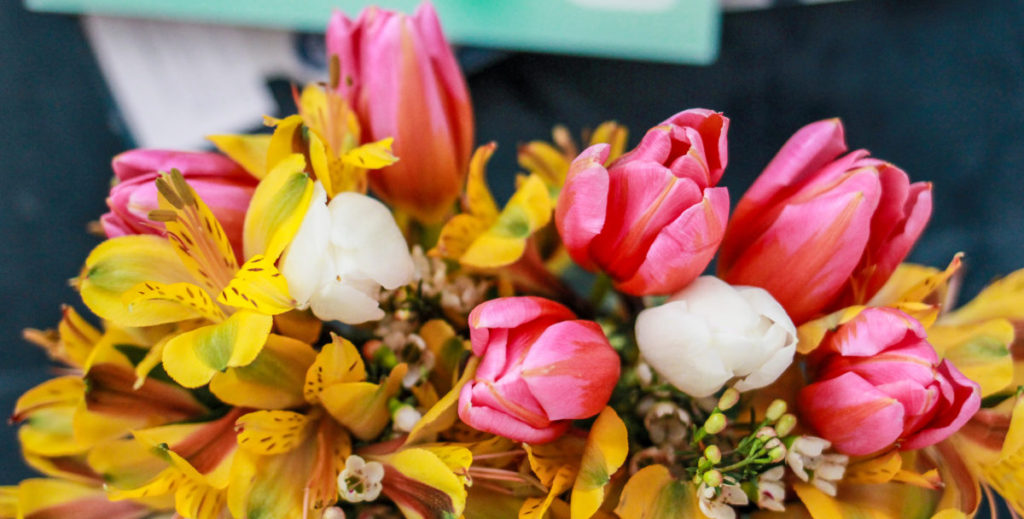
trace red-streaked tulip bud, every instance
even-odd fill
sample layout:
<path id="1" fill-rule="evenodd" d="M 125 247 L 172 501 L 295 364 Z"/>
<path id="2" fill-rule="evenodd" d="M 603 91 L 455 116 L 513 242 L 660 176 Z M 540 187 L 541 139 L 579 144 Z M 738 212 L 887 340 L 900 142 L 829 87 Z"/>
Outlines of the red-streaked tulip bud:
<path id="1" fill-rule="evenodd" d="M 228 236 L 237 255 L 241 257 L 243 224 L 249 203 L 258 181 L 232 160 L 216 153 L 137 149 L 118 154 L 111 163 L 118 182 L 112 188 L 106 203 L 111 211 L 101 216 L 102 227 L 109 238 L 133 234 L 164 234 L 164 223 L 149 220 L 148 213 L 159 208 L 158 197 L 155 182 L 159 173 L 178 169 L 190 185 L 211 210 Z"/>
<path id="2" fill-rule="evenodd" d="M 701 274 L 712 258 L 724 233 L 729 211 L 728 191 L 723 187 L 714 187 L 721 177 L 727 162 L 727 117 L 709 110 L 691 109 L 680 113 L 649 130 L 638 147 L 618 159 L 607 168 L 603 167 L 610 146 L 602 144 L 591 146 L 572 162 L 556 208 L 556 225 L 569 253 L 576 262 L 588 270 L 605 272 L 612 278 L 618 290 L 635 295 L 670 294 L 683 288 Z"/>
<path id="3" fill-rule="evenodd" d="M 949 360 L 941 360 L 927 340 L 923 326 L 910 316 L 893 308 L 868 308 L 831 334 L 811 357 L 816 373 L 815 382 L 802 389 L 799 396 L 799 406 L 804 420 L 839 451 L 852 455 L 865 455 L 880 451 L 896 444 L 901 450 L 914 450 L 937 443 L 960 429 L 980 407 L 980 387 L 961 373 Z"/>
<path id="4" fill-rule="evenodd" d="M 475 308 L 469 316 L 469 322 L 473 354 L 482 358 L 473 380 L 462 388 L 459 401 L 459 416 L 467 424 L 477 429 L 520 441 L 535 443 L 552 441 L 564 433 L 572 420 L 593 416 L 604 408 L 618 379 L 621 362 L 598 324 L 591 321 L 577 320 L 571 311 L 558 303 L 538 297 L 506 297 L 485 302 Z"/>
<path id="5" fill-rule="evenodd" d="M 472 150 L 474 127 L 472 109 L 466 84 L 432 6 L 424 2 L 412 16 L 370 7 L 354 22 L 339 12 L 334 14 L 328 27 L 326 40 L 329 58 L 332 62 L 332 81 L 357 114 L 362 125 L 364 142 L 371 142 L 390 137 L 394 138 L 392 151 L 399 158 L 398 162 L 370 175 L 370 187 L 386 201 L 425 221 L 438 221 L 450 211 L 462 185 Z"/>
<path id="6" fill-rule="evenodd" d="M 878 291 L 910 250 L 925 227 L 932 210 L 931 184 L 922 182 L 911 184 L 906 174 L 896 166 L 868 157 L 867 151 L 860 150 L 848 153 L 841 122 L 837 118 L 807 125 L 791 137 L 741 200 L 736 208 L 722 244 L 718 267 L 719 276 L 731 283 L 764 287 L 779 301 L 798 325 L 819 313 L 866 301 Z"/>

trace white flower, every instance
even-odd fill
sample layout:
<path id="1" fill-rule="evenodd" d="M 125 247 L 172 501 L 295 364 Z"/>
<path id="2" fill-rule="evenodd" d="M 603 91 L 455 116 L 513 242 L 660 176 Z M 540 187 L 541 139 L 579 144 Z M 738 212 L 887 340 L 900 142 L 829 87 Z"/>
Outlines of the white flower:
<path id="1" fill-rule="evenodd" d="M 382 464 L 374 461 L 366 462 L 361 456 L 351 455 L 346 459 L 344 469 L 339 475 L 337 479 L 340 497 L 346 501 L 353 503 L 374 501 L 380 495 L 385 471 Z"/>
<path id="2" fill-rule="evenodd" d="M 403 405 L 396 410 L 393 414 L 393 425 L 395 430 L 402 432 L 411 432 L 414 427 L 422 419 L 422 414 L 417 410 L 411 406 L 407 405 Z"/>
<path id="3" fill-rule="evenodd" d="M 811 484 L 823 492 L 831 496 L 835 496 L 837 492 L 836 483 L 843 478 L 849 460 L 848 456 L 840 454 L 823 454 L 832 445 L 826 439 L 810 436 L 799 436 L 793 443 L 787 453 L 786 459 L 787 463 L 798 478 Z"/>
<path id="4" fill-rule="evenodd" d="M 757 504 L 759 508 L 780 512 L 785 510 L 784 502 L 785 498 L 785 487 L 782 481 L 785 471 L 784 466 L 779 465 L 763 473 L 758 477 L 757 486 L 758 497 Z"/>
<path id="5" fill-rule="evenodd" d="M 702 513 L 710 519 L 736 519 L 736 512 L 732 505 L 742 506 L 749 504 L 749 499 L 745 492 L 736 483 L 726 483 L 716 488 L 702 483 L 697 490 L 699 507 Z"/>
<path id="6" fill-rule="evenodd" d="M 713 276 L 702 276 L 663 305 L 642 311 L 637 318 L 635 332 L 638 345 L 644 359 L 660 376 L 684 392 L 697 398 L 709 396 L 734 379 L 733 387 L 742 392 L 770 385 L 792 362 L 797 340 L 795 327 L 779 303 L 765 290 L 754 287 L 732 286 Z"/>
<path id="7" fill-rule="evenodd" d="M 414 271 L 413 262 L 404 238 L 387 207 L 372 198 L 353 192 L 338 193 L 328 204 L 325 189 L 317 181 L 311 204 L 297 233 L 281 261 L 281 271 L 287 280 L 290 293 L 302 309 L 310 305 L 316 317 L 326 321 L 337 320 L 350 324 L 378 320 L 385 315 L 378 303 L 380 288 L 393 289 L 412 282 Z"/>
<path id="8" fill-rule="evenodd" d="M 322 519 L 346 519 L 345 513 L 341 508 L 332 506 L 324 510 L 322 517 Z"/>
<path id="9" fill-rule="evenodd" d="M 644 424 L 649 434 L 651 441 L 656 445 L 662 445 L 681 446 L 685 441 L 691 421 L 689 414 L 673 403 L 663 401 L 655 404 L 645 413 Z"/>

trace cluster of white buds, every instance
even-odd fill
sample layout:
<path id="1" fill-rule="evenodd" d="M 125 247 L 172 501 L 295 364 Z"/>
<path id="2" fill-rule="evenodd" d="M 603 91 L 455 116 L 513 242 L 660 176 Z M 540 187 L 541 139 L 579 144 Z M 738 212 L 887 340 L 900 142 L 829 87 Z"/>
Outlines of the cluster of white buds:
<path id="1" fill-rule="evenodd" d="M 822 492 L 834 497 L 837 492 L 837 482 L 843 478 L 849 460 L 848 456 L 834 453 L 827 454 L 823 452 L 831 446 L 830 442 L 822 438 L 804 435 L 795 439 L 786 456 L 786 462 L 798 478 L 805 482 L 809 482 Z"/>
<path id="2" fill-rule="evenodd" d="M 490 288 L 490 282 L 483 280 L 476 280 L 465 274 L 460 273 L 449 279 L 447 266 L 441 258 L 426 256 L 421 247 L 417 245 L 413 248 L 412 255 L 414 267 L 415 277 L 420 283 L 420 288 L 424 296 L 430 297 L 439 296 L 440 303 L 443 309 L 460 314 L 467 314 L 484 299 L 486 291 Z"/>
<path id="3" fill-rule="evenodd" d="M 656 446 L 669 446 L 680 447 L 685 444 L 689 428 L 692 423 L 689 414 L 674 403 L 669 401 L 659 401 L 650 406 L 645 413 L 643 422 L 651 440 Z"/>
<path id="4" fill-rule="evenodd" d="M 409 365 L 409 369 L 403 380 L 403 387 L 411 388 L 428 375 L 435 365 L 435 355 L 427 346 L 425 340 L 419 335 L 413 331 L 413 323 L 397 319 L 393 319 L 389 317 L 383 320 L 376 330 L 376 334 L 380 337 L 380 345 L 387 348 L 394 354 L 395 362 L 403 362 Z"/>

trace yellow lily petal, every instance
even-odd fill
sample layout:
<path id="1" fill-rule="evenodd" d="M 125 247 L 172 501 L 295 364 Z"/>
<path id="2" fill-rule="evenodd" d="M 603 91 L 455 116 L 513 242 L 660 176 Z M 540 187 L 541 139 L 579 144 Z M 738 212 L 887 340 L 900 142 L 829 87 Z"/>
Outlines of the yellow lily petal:
<path id="1" fill-rule="evenodd" d="M 486 167 L 497 146 L 492 142 L 477 148 L 471 158 L 462 205 L 464 212 L 480 218 L 489 223 L 494 221 L 498 215 L 498 208 L 486 182 Z"/>
<path id="2" fill-rule="evenodd" d="M 281 314 L 274 315 L 274 324 L 275 328 L 280 334 L 294 338 L 310 344 L 316 343 L 320 338 L 323 326 L 323 322 L 314 316 L 310 310 L 294 310 Z"/>
<path id="3" fill-rule="evenodd" d="M 27 418 L 36 411 L 47 408 L 65 406 L 75 406 L 84 398 L 85 384 L 81 377 L 71 375 L 48 380 L 34 387 L 23 394 L 16 402 L 14 411 L 10 418 L 11 422 L 19 422 Z"/>
<path id="4" fill-rule="evenodd" d="M 425 413 L 413 428 L 406 440 L 405 445 L 413 445 L 435 440 L 438 433 L 449 428 L 457 421 L 458 415 L 457 407 L 460 393 L 463 387 L 475 374 L 479 361 L 479 357 L 471 357 L 460 379 L 452 389 Z"/>
<path id="5" fill-rule="evenodd" d="M 287 452 L 304 442 L 312 431 L 311 421 L 305 414 L 289 411 L 257 411 L 242 416 L 236 423 L 236 430 L 238 434 L 238 443 L 241 448 L 255 454 L 266 455 L 279 454 Z"/>
<path id="6" fill-rule="evenodd" d="M 436 245 L 430 252 L 431 255 L 456 260 L 463 256 L 469 248 L 473 245 L 474 241 L 490 227 L 491 222 L 479 217 L 468 214 L 458 214 L 451 218 L 442 229 Z"/>
<path id="7" fill-rule="evenodd" d="M 182 262 L 196 280 L 200 281 L 207 290 L 214 294 L 219 293 L 229 281 L 238 267 L 233 248 L 227 235 L 209 208 L 189 185 L 177 169 L 163 174 L 155 181 L 161 210 L 150 213 L 150 218 L 164 222 L 168 239 L 177 252 Z"/>
<path id="8" fill-rule="evenodd" d="M 362 145 L 346 152 L 341 158 L 346 164 L 360 168 L 372 170 L 380 169 L 388 166 L 398 161 L 398 157 L 394 156 L 392 152 L 392 148 L 393 138 L 390 137 L 374 142 Z"/>
<path id="9" fill-rule="evenodd" d="M 59 342 L 60 353 L 54 356 L 73 366 L 83 367 L 95 344 L 100 340 L 102 333 L 82 318 L 74 308 L 65 305 L 62 309 L 62 319 L 58 326 Z"/>
<path id="10" fill-rule="evenodd" d="M 1015 456 L 1020 458 L 1024 458 L 1024 397 L 1018 396 L 1013 408 L 1011 416 L 1011 420 L 1001 452 L 1001 458 L 1005 460 Z"/>
<path id="11" fill-rule="evenodd" d="M 133 431 L 134 437 L 155 449 L 175 467 L 191 479 L 203 482 L 218 489 L 226 488 L 229 483 L 231 466 L 238 447 L 235 423 L 246 411 L 236 408 L 214 421 L 170 425 Z"/>
<path id="12" fill-rule="evenodd" d="M 62 480 L 37 478 L 22 481 L 17 488 L 17 517 L 26 519 L 52 517 L 103 517 L 109 519 L 131 519 L 146 515 L 146 508 L 136 503 L 127 502 L 111 503 L 101 487 Z"/>
<path id="13" fill-rule="evenodd" d="M 531 175 L 511 198 L 493 225 L 473 242 L 468 249 L 459 259 L 462 264 L 480 268 L 495 268 L 511 264 L 520 258 L 525 250 L 527 238 L 534 232 L 547 224 L 550 220 L 553 207 L 544 183 L 539 176 Z"/>
<path id="14" fill-rule="evenodd" d="M 418 333 L 435 357 L 435 363 L 430 375 L 430 381 L 438 392 L 448 392 L 456 381 L 458 368 L 469 349 L 467 342 L 457 336 L 454 330 L 446 320 L 440 319 L 434 319 L 422 324 Z"/>
<path id="15" fill-rule="evenodd" d="M 877 456 L 858 461 L 849 465 L 843 479 L 843 483 L 856 484 L 879 484 L 891 481 L 902 468 L 902 458 L 897 450 L 892 450 Z"/>
<path id="16" fill-rule="evenodd" d="M 316 404 L 320 402 L 321 392 L 327 387 L 337 383 L 350 382 L 363 382 L 366 378 L 366 370 L 361 356 L 353 344 L 342 336 L 332 334 L 332 342 L 324 346 L 318 354 L 312 366 L 307 370 L 303 392 L 306 399 L 310 404 Z"/>
<path id="17" fill-rule="evenodd" d="M 570 159 L 564 153 L 547 142 L 539 141 L 532 141 L 524 145 L 520 146 L 518 150 L 518 164 L 532 174 L 538 175 L 549 186 L 554 190 L 555 198 L 563 185 L 570 165 Z"/>
<path id="18" fill-rule="evenodd" d="M 621 519 L 675 519 L 681 517 L 704 517 L 699 508 L 695 488 L 691 484 L 673 479 L 667 468 L 661 465 L 650 465 L 635 473 L 626 484 L 621 494 L 619 502 L 614 511 Z"/>
<path id="19" fill-rule="evenodd" d="M 316 359 L 316 353 L 310 345 L 288 337 L 272 334 L 267 337 L 266 344 L 252 363 L 241 367 L 230 368 L 223 372 L 215 373 L 209 384 L 210 391 L 223 402 L 240 407 L 250 407 L 262 409 L 282 409 L 304 405 L 303 388 L 306 372 Z"/>
<path id="20" fill-rule="evenodd" d="M 141 361 L 135 366 L 134 370 L 136 377 L 133 388 L 137 389 L 143 385 L 146 381 L 150 372 L 162 363 L 163 351 L 166 345 L 175 335 L 169 334 L 162 339 L 148 351 Z"/>
<path id="21" fill-rule="evenodd" d="M 547 496 L 542 499 L 538 497 L 527 498 L 523 503 L 518 514 L 518 519 L 542 519 L 547 512 L 556 497 L 572 487 L 573 483 L 577 476 L 578 467 L 570 465 L 563 465 L 557 471 L 549 485 L 550 488 Z"/>
<path id="22" fill-rule="evenodd" d="M 552 442 L 537 445 L 522 444 L 528 455 L 528 459 L 531 469 L 543 485 L 550 486 L 559 470 L 564 466 L 573 466 L 578 468 L 582 460 L 584 450 L 586 443 L 585 439 L 572 435 L 565 435 Z"/>
<path id="23" fill-rule="evenodd" d="M 300 115 L 294 114 L 282 119 L 265 118 L 265 124 L 276 127 L 268 143 L 266 159 L 266 167 L 271 172 L 278 167 L 280 163 L 294 154 L 300 154 L 304 152 L 302 130 L 303 120 Z"/>
<path id="24" fill-rule="evenodd" d="M 969 303 L 943 317 L 943 324 L 961 324 L 972 323 L 1000 317 L 1015 320 L 1024 319 L 1024 268 L 996 281 L 985 288 Z"/>
<path id="25" fill-rule="evenodd" d="M 271 135 L 267 134 L 256 134 L 254 135 L 213 135 L 205 137 L 212 142 L 216 148 L 240 165 L 250 174 L 258 179 L 262 179 L 267 173 L 267 158 Z"/>
<path id="26" fill-rule="evenodd" d="M 367 382 L 349 382 L 335 383 L 324 388 L 320 395 L 321 404 L 333 418 L 343 425 L 357 438 L 366 441 L 376 438 L 384 429 L 390 420 L 390 414 L 388 408 L 388 400 L 400 392 L 402 379 L 408 371 L 408 365 L 403 363 L 393 368 L 387 378 L 380 385 Z"/>
<path id="27" fill-rule="evenodd" d="M 271 316 L 241 309 L 224 322 L 204 327 L 178 335 L 169 341 L 164 348 L 162 357 L 165 370 L 178 383 L 186 387 L 198 387 L 209 382 L 215 373 L 230 367 L 248 366 L 255 359 L 263 347 L 270 332 L 273 320 Z"/>
<path id="28" fill-rule="evenodd" d="M 928 329 L 928 340 L 942 357 L 949 359 L 964 375 L 980 384 L 982 398 L 1004 390 L 1012 384 L 1014 375 L 1014 361 L 1009 348 L 1014 343 L 1014 326 L 1007 319 L 993 319 L 982 323 L 953 326 L 936 325 Z"/>
<path id="29" fill-rule="evenodd" d="M 200 316 L 195 310 L 168 301 L 154 300 L 134 305 L 130 310 L 122 301 L 122 295 L 141 283 L 148 281 L 169 284 L 192 280 L 191 276 L 169 242 L 161 237 L 149 235 L 134 235 L 110 239 L 97 246 L 89 255 L 79 279 L 83 302 L 97 315 L 120 326 L 129 327 L 149 326 L 194 318 Z"/>
<path id="30" fill-rule="evenodd" d="M 221 519 L 227 502 L 227 491 L 223 489 L 218 489 L 195 479 L 184 478 L 175 494 L 175 510 L 179 516 L 197 519 Z"/>
<path id="31" fill-rule="evenodd" d="M 199 316 L 213 322 L 220 322 L 227 317 L 205 290 L 191 283 L 185 282 L 166 284 L 153 281 L 146 281 L 133 287 L 122 295 L 122 301 L 131 313 L 137 304 L 158 300 L 180 305 L 192 310 Z"/>
<path id="32" fill-rule="evenodd" d="M 587 519 L 594 515 L 603 503 L 606 487 L 612 476 L 626 460 L 629 445 L 627 429 L 622 421 L 611 407 L 606 407 L 599 415 L 589 432 L 579 472 L 573 487 L 572 496 L 570 502 L 572 519 Z"/>
<path id="33" fill-rule="evenodd" d="M 475 485 L 468 488 L 466 504 L 463 519 L 507 519 L 516 515 L 521 508 L 524 501 L 522 497 L 512 495 L 479 485 Z"/>
<path id="34" fill-rule="evenodd" d="M 257 254 L 249 259 L 238 271 L 230 282 L 218 296 L 218 302 L 235 307 L 248 309 L 271 315 L 275 315 L 290 311 L 295 308 L 296 302 L 289 294 L 287 282 L 274 263 L 262 255 Z"/>
<path id="35" fill-rule="evenodd" d="M 399 508 L 407 519 L 447 519 L 460 517 L 464 509 L 467 493 L 464 481 L 441 459 L 433 452 L 424 448 L 408 448 L 386 456 L 370 456 L 366 457 L 391 467 L 394 471 L 387 471 L 383 484 L 383 491 Z M 464 472 L 469 469 L 467 465 L 459 468 Z"/>
<path id="36" fill-rule="evenodd" d="M 621 125 L 614 121 L 606 121 L 599 125 L 593 132 L 590 139 L 589 145 L 601 143 L 606 143 L 610 145 L 610 150 L 609 155 L 604 164 L 606 166 L 623 154 L 628 138 L 628 131 L 626 127 Z"/>
<path id="37" fill-rule="evenodd" d="M 278 162 L 256 188 L 247 213 L 244 225 L 244 239 L 245 257 L 249 258 L 261 253 L 271 262 L 275 262 L 291 241 L 301 224 L 313 195 L 313 182 L 305 171 L 306 164 L 302 155 L 292 154 Z"/>

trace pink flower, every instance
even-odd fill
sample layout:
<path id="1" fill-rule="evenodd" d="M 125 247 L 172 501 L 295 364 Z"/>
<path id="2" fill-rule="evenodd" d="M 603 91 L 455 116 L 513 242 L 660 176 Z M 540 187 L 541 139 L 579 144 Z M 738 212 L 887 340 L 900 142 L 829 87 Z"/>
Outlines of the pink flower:
<path id="1" fill-rule="evenodd" d="M 474 308 L 469 317 L 473 353 L 482 358 L 474 379 L 461 390 L 459 402 L 459 417 L 475 429 L 534 444 L 551 441 L 564 434 L 571 420 L 592 417 L 604 408 L 618 379 L 620 362 L 599 325 L 591 321 L 577 320 L 571 311 L 558 303 L 538 297 L 506 297 L 485 302 Z"/>
<path id="2" fill-rule="evenodd" d="M 926 225 L 932 209 L 931 184 L 922 182 L 910 184 L 907 175 L 895 166 L 869 157 L 865 149 L 848 153 L 841 122 L 836 118 L 807 125 L 791 137 L 741 200 L 735 210 L 722 244 L 718 267 L 719 276 L 733 284 L 758 286 L 766 289 L 784 306 L 797 325 L 820 313 L 867 301 L 877 292 L 908 253 Z"/>
<path id="3" fill-rule="evenodd" d="M 607 168 L 603 165 L 609 153 L 609 145 L 599 144 L 586 149 L 572 163 L 556 208 L 556 225 L 569 253 L 578 264 L 591 271 L 602 270 L 611 277 L 617 289 L 634 295 L 671 294 L 683 288 L 701 274 L 714 255 L 725 230 L 729 208 L 728 191 L 723 187 L 714 187 L 721 177 L 727 162 L 727 141 L 728 119 L 721 114 L 702 109 L 691 109 L 680 113 L 649 130 L 638 147 L 615 161 Z"/>
<path id="4" fill-rule="evenodd" d="M 242 233 L 245 214 L 258 181 L 230 159 L 215 153 L 137 149 L 118 154 L 111 163 L 118 182 L 112 187 L 106 203 L 111 211 L 101 216 L 101 225 L 109 238 L 133 234 L 164 234 L 164 223 L 148 220 L 149 212 L 159 208 L 155 181 L 159 173 L 177 169 L 182 173 L 189 184 L 209 207 L 228 235 L 236 253 L 242 251 Z"/>
<path id="5" fill-rule="evenodd" d="M 948 359 L 940 361 L 933 347 L 925 340 L 926 334 L 921 324 L 909 315 L 893 308 L 868 308 L 832 333 L 811 356 L 812 365 L 816 368 L 815 382 L 802 389 L 799 396 L 800 410 L 806 422 L 841 452 L 852 455 L 865 455 L 880 451 L 894 444 L 903 450 L 919 449 L 939 442 L 955 432 L 969 420 L 980 407 L 980 387 L 961 373 Z"/>
<path id="6" fill-rule="evenodd" d="M 432 6 L 424 2 L 413 16 L 370 7 L 354 22 L 338 11 L 333 16 L 327 30 L 327 50 L 331 59 L 337 58 L 338 78 L 337 88 L 357 114 L 363 127 L 363 143 L 393 137 L 393 153 L 401 159 L 395 164 L 370 175 L 370 185 L 383 199 L 422 220 L 433 222 L 441 219 L 451 210 L 465 176 L 472 148 L 474 128 L 472 109 L 466 84 Z"/>

